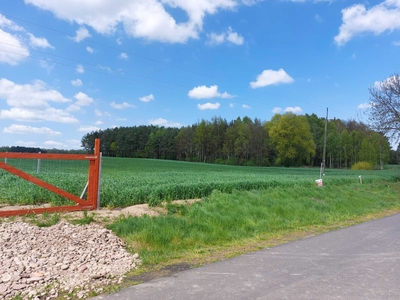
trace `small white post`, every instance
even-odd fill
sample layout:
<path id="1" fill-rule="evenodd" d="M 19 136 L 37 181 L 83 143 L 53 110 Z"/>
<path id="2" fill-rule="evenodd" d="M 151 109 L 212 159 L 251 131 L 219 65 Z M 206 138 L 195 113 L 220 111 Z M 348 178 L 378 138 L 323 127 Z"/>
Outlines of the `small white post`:
<path id="1" fill-rule="evenodd" d="M 6 156 L 5 160 L 5 164 L 7 164 L 7 162 L 8 158 Z M 6 153 L 8 153 L 7 151 Z"/>
<path id="2" fill-rule="evenodd" d="M 359 175 L 360 184 L 362 184 L 362 177 L 363 176 Z"/>
<path id="3" fill-rule="evenodd" d="M 41 173 L 40 172 L 41 164 L 41 159 L 38 159 L 37 168 L 37 174 Z M 39 154 L 41 153 L 40 151 Z"/>

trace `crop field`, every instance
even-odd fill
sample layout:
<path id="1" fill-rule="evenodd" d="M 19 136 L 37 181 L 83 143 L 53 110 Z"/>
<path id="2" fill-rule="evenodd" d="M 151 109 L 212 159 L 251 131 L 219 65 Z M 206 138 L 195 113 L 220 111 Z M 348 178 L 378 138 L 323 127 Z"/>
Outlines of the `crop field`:
<path id="1" fill-rule="evenodd" d="M 319 168 L 284 168 L 244 167 L 160 160 L 117 158 L 104 157 L 102 167 L 101 190 L 101 207 L 123 207 L 135 204 L 144 203 L 156 204 L 163 200 L 188 199 L 205 197 L 210 195 L 213 190 L 230 193 L 235 190 L 264 190 L 270 187 L 293 187 L 298 186 L 316 188 L 315 180 L 319 178 Z M 37 160 L 28 160 L 10 159 L 8 163 L 68 191 L 73 194 L 80 196 L 87 180 L 88 162 L 84 161 L 60 161 L 42 160 L 40 174 L 37 174 Z M 69 201 L 6 172 L 0 169 L 0 203 L 19 204 L 35 204 L 51 202 L 55 205 L 68 204 Z M 400 176 L 400 168 L 390 167 L 384 170 L 368 171 L 359 171 L 327 169 L 323 178 L 324 185 L 338 186 L 359 183 L 359 176 L 362 176 L 363 184 L 381 180 L 396 182 Z"/>

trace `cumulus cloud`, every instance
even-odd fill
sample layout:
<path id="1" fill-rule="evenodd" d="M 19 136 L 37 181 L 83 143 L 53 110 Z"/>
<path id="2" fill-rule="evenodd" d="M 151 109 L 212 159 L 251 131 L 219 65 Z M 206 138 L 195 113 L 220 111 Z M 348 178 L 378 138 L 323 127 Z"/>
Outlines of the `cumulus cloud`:
<path id="1" fill-rule="evenodd" d="M 362 4 L 357 4 L 346 8 L 342 10 L 342 23 L 339 29 L 339 33 L 334 38 L 335 43 L 339 46 L 344 45 L 354 37 L 369 32 L 377 35 L 386 31 L 390 32 L 400 29 L 400 0 L 387 0 L 368 9 Z"/>
<path id="2" fill-rule="evenodd" d="M 3 42 L 0 45 L 0 59 L 0 63 L 6 63 L 12 65 L 16 65 L 26 59 L 26 57 L 30 55 L 29 50 L 25 48 L 22 41 L 20 37 L 7 32 L 0 29 L 0 40 Z M 12 46 L 9 45 L 16 45 Z"/>
<path id="3" fill-rule="evenodd" d="M 282 108 L 280 107 L 274 107 L 272 111 L 272 112 L 276 114 L 281 112 L 282 110 Z"/>
<path id="4" fill-rule="evenodd" d="M 140 101 L 145 102 L 149 102 L 155 99 L 153 94 L 149 94 L 151 95 L 144 96 L 139 98 Z"/>
<path id="5" fill-rule="evenodd" d="M 231 27 L 229 27 L 227 31 L 223 33 L 218 34 L 214 32 L 211 33 L 207 35 L 207 39 L 208 39 L 206 43 L 209 45 L 219 45 L 225 42 L 228 42 L 237 45 L 243 45 L 244 41 L 244 38 L 237 33 L 233 31 Z"/>
<path id="6" fill-rule="evenodd" d="M 371 107 L 371 104 L 369 103 L 360 103 L 362 104 L 358 105 L 358 108 L 361 109 L 366 109 Z"/>
<path id="7" fill-rule="evenodd" d="M 77 65 L 76 68 L 76 72 L 81 74 L 85 72 L 85 71 L 82 65 Z"/>
<path id="8" fill-rule="evenodd" d="M 80 126 L 77 130 L 77 131 L 82 132 L 89 132 L 96 131 L 100 130 L 100 128 L 95 126 L 85 125 Z"/>
<path id="9" fill-rule="evenodd" d="M 38 38 L 33 35 L 34 34 L 28 33 L 29 39 L 30 41 L 30 45 L 34 48 L 42 48 L 47 49 L 45 48 L 50 48 L 54 49 L 54 47 L 48 42 L 46 38 Z"/>
<path id="10" fill-rule="evenodd" d="M 43 143 L 45 147 L 58 148 L 62 148 L 66 147 L 63 143 L 54 141 L 46 141 Z"/>
<path id="11" fill-rule="evenodd" d="M 67 112 L 59 109 L 51 108 L 47 108 L 42 110 L 34 109 L 26 109 L 14 107 L 9 110 L 0 110 L 0 119 L 8 119 L 25 122 L 29 122 L 48 121 L 62 123 L 70 124 L 80 122 L 76 118 L 72 116 Z"/>
<path id="12" fill-rule="evenodd" d="M 71 84 L 74 86 L 79 87 L 77 86 L 82 86 L 83 84 L 81 80 L 79 79 L 75 79 L 77 80 L 71 80 Z"/>
<path id="13" fill-rule="evenodd" d="M 94 53 L 94 49 L 88 46 L 86 48 L 87 52 L 92 53 Z"/>
<path id="14" fill-rule="evenodd" d="M 182 125 L 181 124 L 176 122 L 172 122 L 162 118 L 157 118 L 159 119 L 150 120 L 147 122 L 151 125 L 159 126 L 170 127 L 182 127 Z"/>
<path id="15" fill-rule="evenodd" d="M 13 124 L 9 126 L 4 128 L 3 133 L 16 134 L 37 134 L 56 135 L 61 135 L 61 132 L 55 131 L 47 127 L 35 127 L 23 125 L 15 124 Z"/>
<path id="16" fill-rule="evenodd" d="M 322 22 L 323 21 L 321 16 L 318 14 L 317 13 L 314 17 L 317 22 Z"/>
<path id="17" fill-rule="evenodd" d="M 302 109 L 298 106 L 294 106 L 296 107 L 286 107 L 284 111 L 286 112 L 290 112 L 295 114 L 303 112 L 302 111 Z"/>
<path id="18" fill-rule="evenodd" d="M 124 53 L 121 53 L 118 57 L 118 58 L 123 59 L 128 59 L 129 58 L 128 54 L 123 52 Z"/>
<path id="19" fill-rule="evenodd" d="M 116 109 L 120 109 L 129 108 L 136 108 L 136 106 L 128 103 L 126 102 L 121 103 L 123 104 L 117 104 L 117 103 L 113 101 L 110 105 L 112 107 Z"/>
<path id="20" fill-rule="evenodd" d="M 221 98 L 231 98 L 236 97 L 235 95 L 231 95 L 226 92 L 222 93 L 218 92 L 218 87 L 219 86 L 215 85 L 208 87 L 204 85 L 203 86 L 199 86 L 194 88 L 188 92 L 188 96 L 191 98 L 198 99 Z"/>
<path id="21" fill-rule="evenodd" d="M 49 103 L 67 103 L 72 101 L 66 98 L 59 92 L 48 87 L 43 81 L 37 80 L 30 84 L 17 84 L 7 79 L 3 78 L 0 81 L 0 99 L 5 99 L 7 104 L 11 107 L 9 110 L 3 108 L 0 112 L 0 119 L 8 119 L 20 121 L 50 121 L 64 123 L 77 123 L 78 121 L 75 117 L 71 116 L 67 111 L 51 107 Z"/>
<path id="22" fill-rule="evenodd" d="M 91 35 L 87 29 L 88 28 L 81 26 L 76 32 L 76 33 L 75 37 L 71 38 L 76 42 L 80 42 L 85 39 L 91 37 Z"/>
<path id="23" fill-rule="evenodd" d="M 272 111 L 273 113 L 277 114 L 283 112 L 288 113 L 286 112 L 296 113 L 294 114 L 301 113 L 302 111 L 302 109 L 298 106 L 294 106 L 296 107 L 287 107 L 284 109 L 280 107 L 274 107 Z"/>
<path id="24" fill-rule="evenodd" d="M 250 83 L 251 88 L 255 89 L 271 85 L 275 85 L 291 83 L 295 81 L 294 80 L 291 76 L 289 76 L 282 68 L 277 71 L 271 70 L 272 69 L 265 70 L 259 75 L 257 76 L 256 81 Z"/>
<path id="25" fill-rule="evenodd" d="M 0 81 L 0 99 L 6 99 L 8 105 L 15 107 L 26 107 L 33 108 L 31 107 L 42 108 L 49 107 L 48 102 L 55 102 L 62 103 L 69 102 L 72 101 L 66 98 L 59 92 L 53 89 L 50 89 L 43 81 L 39 80 L 34 81 L 33 84 L 17 84 L 3 77 Z"/>
<path id="26" fill-rule="evenodd" d="M 242 108 L 248 109 L 252 108 L 248 105 L 244 104 L 243 103 Z"/>
<path id="27" fill-rule="evenodd" d="M 204 0 L 200 1 L 164 0 L 132 1 L 128 0 L 112 1 L 93 1 L 71 0 L 67 1 L 25 0 L 25 3 L 34 5 L 44 10 L 49 10 L 58 18 L 84 26 L 90 26 L 97 32 L 101 34 L 111 34 L 117 31 L 118 26 L 123 28 L 127 34 L 136 38 L 141 38 L 152 41 L 157 41 L 171 43 L 185 43 L 190 39 L 197 39 L 200 33 L 203 29 L 203 23 L 206 16 L 215 14 L 222 10 L 232 10 L 243 4 L 250 5 L 257 3 L 257 1 L 251 0 Z M 169 8 L 184 10 L 188 18 L 186 22 L 179 22 L 168 12 Z M 234 36 L 231 40 L 235 40 Z"/>
<path id="28" fill-rule="evenodd" d="M 210 103 L 202 104 L 198 104 L 197 107 L 201 110 L 216 110 L 220 107 L 220 103 L 216 102 L 217 103 Z"/>

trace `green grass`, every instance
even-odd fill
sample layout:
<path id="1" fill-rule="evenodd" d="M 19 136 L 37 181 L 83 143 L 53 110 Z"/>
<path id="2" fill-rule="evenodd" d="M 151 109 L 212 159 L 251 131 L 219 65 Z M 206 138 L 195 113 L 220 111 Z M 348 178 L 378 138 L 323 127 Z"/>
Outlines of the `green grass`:
<path id="1" fill-rule="evenodd" d="M 239 244 L 257 240 L 267 240 L 283 233 L 305 231 L 311 228 L 326 228 L 339 223 L 391 209 L 400 209 L 399 184 L 379 181 L 366 184 L 328 185 L 321 187 L 305 185 L 293 185 L 289 187 L 274 187 L 266 190 L 236 191 L 230 194 L 215 191 L 202 202 L 198 202 L 189 207 L 180 205 L 173 205 L 167 206 L 169 212 L 166 216 L 150 217 L 133 217 L 121 218 L 109 226 L 112 230 L 130 244 L 134 251 L 139 253 L 145 264 L 157 264 L 191 256 L 217 246 L 225 245 L 233 248 Z"/>
<path id="2" fill-rule="evenodd" d="M 202 198 L 210 195 L 213 190 L 229 193 L 235 190 L 261 190 L 273 187 L 292 187 L 297 185 L 313 187 L 319 175 L 319 169 L 313 168 L 281 168 L 245 167 L 158 160 L 103 157 L 101 188 L 101 207 L 123 207 L 135 204 L 146 203 L 157 205 L 160 201 L 165 200 Z M 59 206 L 72 203 L 54 194 L 5 172 L 0 169 L 0 203 L 23 204 L 37 204 L 49 202 Z M 42 161 L 42 170 L 39 177 L 79 197 L 87 181 L 87 162 L 61 161 Z M 360 171 L 327 169 L 323 184 L 330 185 L 358 183 L 358 176 L 362 175 L 364 184 L 377 180 L 396 181 L 399 177 L 400 171 L 398 167 L 377 171 Z M 9 160 L 10 163 L 32 174 L 36 173 L 37 160 Z"/>

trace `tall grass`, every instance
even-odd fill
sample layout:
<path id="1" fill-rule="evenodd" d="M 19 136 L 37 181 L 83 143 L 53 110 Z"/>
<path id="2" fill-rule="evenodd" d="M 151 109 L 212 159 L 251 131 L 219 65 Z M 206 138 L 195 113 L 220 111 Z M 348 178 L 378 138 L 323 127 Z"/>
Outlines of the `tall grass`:
<path id="1" fill-rule="evenodd" d="M 169 215 L 153 217 L 129 217 L 120 219 L 109 226 L 112 230 L 131 244 L 135 251 L 139 252 L 146 264 L 153 264 L 176 258 L 201 249 L 223 244 L 231 244 L 248 239 L 263 238 L 275 235 L 280 232 L 287 231 L 305 230 L 311 226 L 327 226 L 346 220 L 392 208 L 400 208 L 399 189 L 398 184 L 383 182 L 374 182 L 369 184 L 340 186 L 334 185 L 321 187 L 296 185 L 289 187 L 276 187 L 265 190 L 241 191 L 234 191 L 230 194 L 215 191 L 203 201 L 194 204 L 190 207 L 169 205 Z"/>

